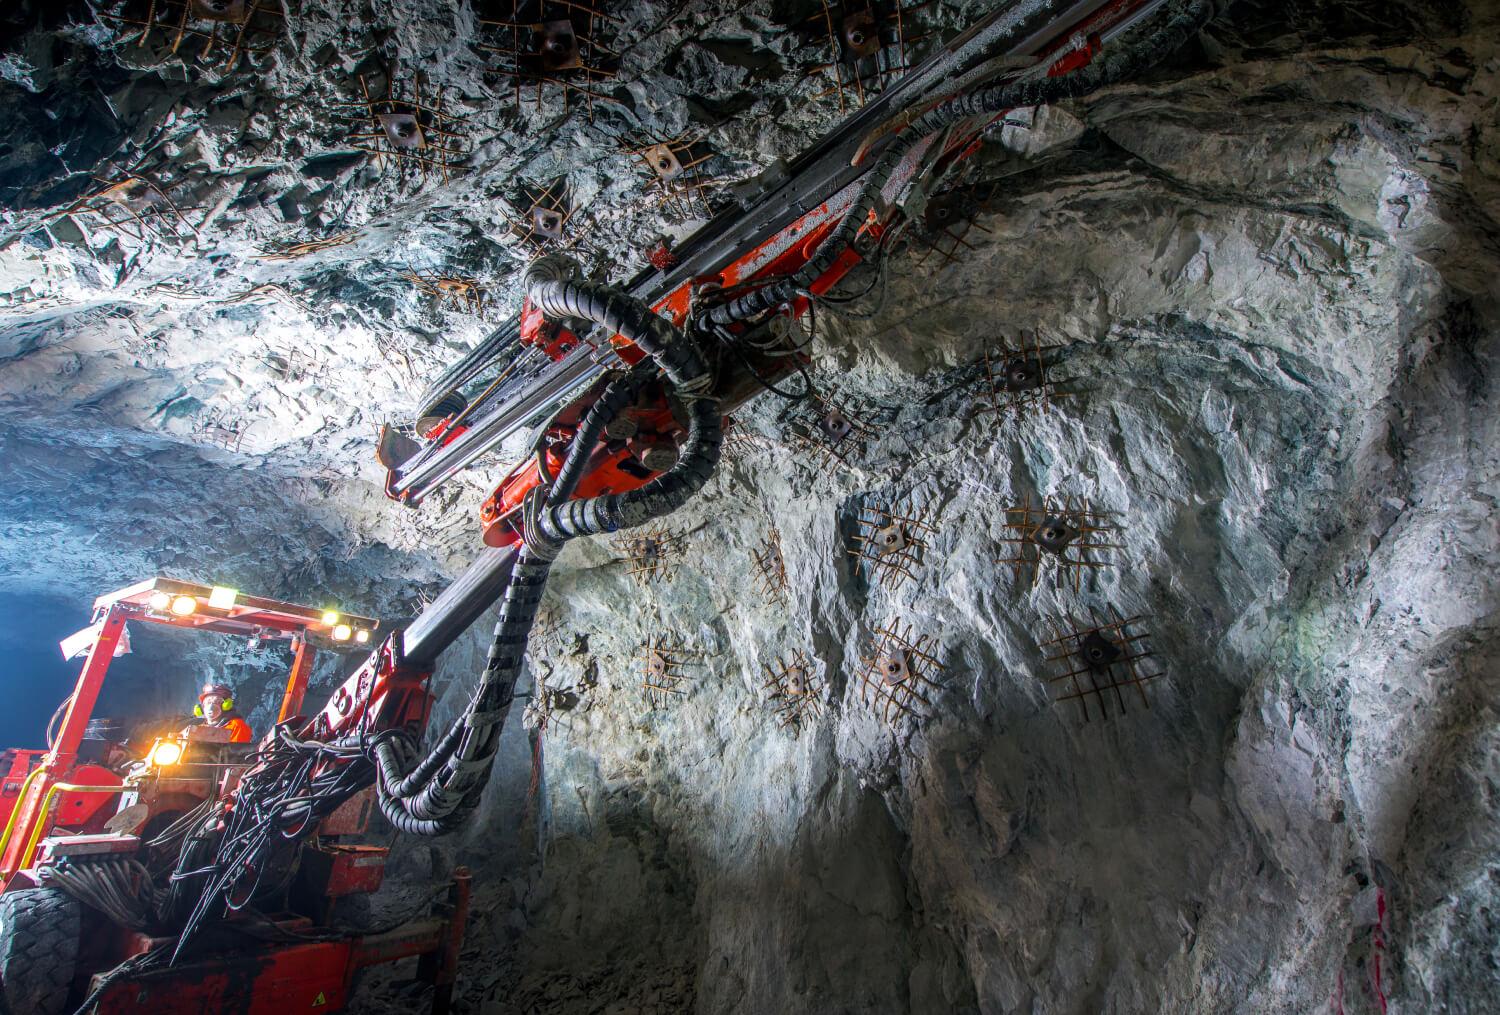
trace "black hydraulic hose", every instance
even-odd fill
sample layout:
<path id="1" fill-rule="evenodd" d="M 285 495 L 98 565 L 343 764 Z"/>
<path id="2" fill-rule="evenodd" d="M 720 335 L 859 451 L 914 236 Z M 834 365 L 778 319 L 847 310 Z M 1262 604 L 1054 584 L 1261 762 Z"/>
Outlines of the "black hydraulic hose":
<path id="1" fill-rule="evenodd" d="M 532 304 L 551 317 L 581 317 L 602 325 L 608 332 L 622 335 L 655 360 L 674 387 L 690 390 L 708 376 L 706 365 L 696 345 L 684 339 L 676 327 L 655 313 L 643 302 L 618 288 L 575 279 L 576 266 L 564 257 L 542 257 L 528 267 L 523 281 Z"/>
<path id="2" fill-rule="evenodd" d="M 558 502 L 571 496 L 582 477 L 593 447 L 610 421 L 632 402 L 641 389 L 653 376 L 653 371 L 643 364 L 612 381 L 591 408 L 579 426 L 563 468 L 552 483 L 548 502 Z M 451 757 L 461 741 L 465 726 L 455 723 L 410 772 L 402 774 L 402 761 L 393 744 L 374 752 L 385 793 L 398 798 L 409 799 L 428 783 Z"/>
<path id="3" fill-rule="evenodd" d="M 563 468 L 551 486 L 548 503 L 556 503 L 571 496 L 582 477 L 593 447 L 610 421 L 634 400 L 639 391 L 653 376 L 653 371 L 643 364 L 612 381 L 591 408 L 579 426 Z M 398 798 L 409 799 L 425 786 L 454 753 L 462 738 L 464 725 L 455 724 L 410 773 L 402 774 L 401 764 L 393 745 L 374 752 L 386 793 Z"/>
<path id="4" fill-rule="evenodd" d="M 632 403 L 653 374 L 643 363 L 610 383 L 580 423 L 572 442 L 569 455 L 551 486 L 551 492 L 547 499 L 549 504 L 561 503 L 571 497 L 582 478 L 594 446 L 603 434 L 607 425 Z"/>
<path id="5" fill-rule="evenodd" d="M 561 543 L 576 537 L 610 532 L 633 527 L 669 513 L 682 505 L 706 482 L 717 462 L 722 438 L 719 408 L 716 400 L 697 399 L 688 403 L 689 425 L 688 435 L 673 469 L 629 493 L 606 495 L 547 507 L 537 518 L 538 529 L 548 539 Z"/>
<path id="6" fill-rule="evenodd" d="M 1164 19 L 1153 19 L 1150 27 L 1130 30 L 1145 35 L 1138 42 L 1133 38 L 1120 40 L 1082 68 L 1056 77 L 1041 76 L 979 89 L 942 103 L 917 119 L 882 153 L 838 227 L 831 232 L 801 269 L 785 280 L 755 290 L 703 313 L 707 322 L 721 325 L 747 319 L 769 309 L 788 303 L 820 278 L 852 245 L 903 158 L 925 138 L 966 118 L 1076 98 L 1138 74 L 1181 46 L 1207 23 L 1214 13 L 1214 0 L 1178 0 Z"/>
<path id="7" fill-rule="evenodd" d="M 463 716 L 410 772 L 403 771 L 402 740 L 394 736 L 379 737 L 372 746 L 381 811 L 400 831 L 434 836 L 452 830 L 477 806 L 497 753 L 499 736 L 512 703 L 531 628 L 551 566 L 564 543 L 577 536 L 636 525 L 676 508 L 701 487 L 717 462 L 722 435 L 718 402 L 706 393 L 712 377 L 700 352 L 676 327 L 621 290 L 576 280 L 576 266 L 561 258 L 542 258 L 526 272 L 527 297 L 549 317 L 582 317 L 626 338 L 645 352 L 666 377 L 670 390 L 688 405 L 689 435 L 674 467 L 631 493 L 570 500 L 604 428 L 625 409 L 652 375 L 642 366 L 612 380 L 580 423 L 565 463 L 549 488 L 536 488 L 523 506 L 522 547 L 507 586 L 486 666 Z"/>

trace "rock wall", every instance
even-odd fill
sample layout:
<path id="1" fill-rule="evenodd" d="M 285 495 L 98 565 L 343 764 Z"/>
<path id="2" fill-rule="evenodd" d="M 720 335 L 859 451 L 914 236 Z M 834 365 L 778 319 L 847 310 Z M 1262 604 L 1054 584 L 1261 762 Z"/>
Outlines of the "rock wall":
<path id="1" fill-rule="evenodd" d="M 473 1012 L 1483 1012 L 1499 1008 L 1495 917 L 1496 522 L 1497 26 L 1496 5 L 1239 1 L 1170 66 L 1086 100 L 1010 116 L 970 169 L 947 236 L 912 229 L 862 302 L 818 314 L 813 376 L 872 432 L 840 463 L 794 442 L 785 405 L 768 394 L 737 415 L 743 445 L 702 496 L 667 524 L 681 538 L 671 574 L 643 586 L 607 541 L 569 547 L 556 569 L 531 666 L 553 709 L 538 733 L 542 690 L 510 729 L 483 813 L 451 841 L 399 844 L 391 910 L 462 861 L 480 875 L 459 1004 Z M 6 309 L 0 317 L 0 475 L 14 495 L 1 512 L 0 575 L 39 588 L 94 591 L 164 569 L 303 599 L 324 592 L 395 619 L 472 555 L 474 502 L 499 470 L 488 465 L 418 513 L 385 504 L 367 456 L 375 423 L 408 410 L 416 386 L 514 306 L 519 248 L 499 205 L 516 181 L 566 176 L 589 205 L 589 257 L 617 278 L 656 234 L 688 227 L 645 205 L 613 157 L 619 131 L 709 125 L 729 180 L 794 151 L 837 111 L 801 76 L 818 52 L 790 28 L 796 5 L 632 7 L 630 64 L 594 122 L 553 108 L 484 122 L 469 175 L 446 186 L 396 185 L 343 145 L 327 112 L 351 77 L 395 53 L 449 84 L 460 111 L 487 116 L 501 95 L 470 46 L 471 4 L 423 12 L 306 0 L 287 47 L 256 80 L 152 64 L 77 11 L 5 14 L 34 29 L 0 58 L 7 106 L 28 129 L 0 153 Z M 89 187 L 83 172 L 115 152 L 163 154 L 156 168 L 211 211 L 194 243 L 133 242 L 65 209 Z M 1111 527 L 1088 575 L 1010 567 L 1013 507 L 1048 497 L 1086 501 Z M 1141 617 L 1142 684 L 1073 702 L 1056 626 Z M 1045 410 L 986 412 L 984 355 L 1029 340 L 1045 343 L 1053 394 Z M 912 714 L 885 714 L 862 679 L 881 630 L 900 624 L 931 658 Z M 898 503 L 926 513 L 925 546 L 892 588 L 852 553 L 861 519 Z M 493 301 L 487 318 L 430 303 L 394 267 L 480 274 Z M 817 708 L 796 728 L 780 725 L 768 674 L 801 651 Z M 455 712 L 486 645 L 482 628 L 445 659 L 439 717 Z M 654 708 L 643 687 L 642 647 L 653 638 L 679 649 L 680 683 Z M 405 1011 L 422 999 L 386 970 L 364 982 L 356 1010 Z M 762 595 L 753 559 L 774 526 L 787 572 L 782 596 Z M 289 262 L 255 258 L 276 243 L 348 231 L 350 242 Z M 218 446 L 221 422 L 251 424 L 234 448 Z M 974 11 L 942 3 L 936 24 L 964 24 Z"/>
<path id="2" fill-rule="evenodd" d="M 580 699 L 545 735 L 549 819 L 540 874 L 519 903 L 526 920 L 488 1011 L 745 1011 L 1348 1012 L 1486 1011 L 1495 1006 L 1495 716 L 1496 249 L 1494 13 L 1420 25 L 1393 17 L 1375 37 L 1310 40 L 1328 24 L 1268 27 L 1245 10 L 1191 62 L 1008 130 L 981 176 L 995 186 L 953 265 L 919 247 L 893 260 L 885 306 L 869 320 L 825 320 L 816 376 L 877 432 L 843 468 L 788 443 L 781 405 L 766 395 L 740 421 L 762 439 L 671 523 L 686 547 L 672 577 L 641 591 L 607 548 L 570 549 L 551 593 L 568 634 L 538 655 L 543 681 Z M 1053 623 L 1113 612 L 1142 619 L 1154 679 L 1122 699 L 1062 702 Z M 1083 578 L 1011 572 L 1006 509 L 1045 497 L 1085 499 L 1113 524 L 1111 565 Z M 927 636 L 938 665 L 922 715 L 886 722 L 861 696 L 860 673 L 879 629 L 898 621 Z M 1044 413 L 983 414 L 978 356 L 1030 333 L 1054 347 L 1059 396 Z M 912 577 L 892 593 L 848 555 L 861 513 L 896 501 L 929 509 L 935 529 Z M 778 727 L 764 667 L 800 648 L 823 689 L 824 713 L 798 733 Z M 644 701 L 639 647 L 659 635 L 702 653 L 665 709 Z M 790 583 L 783 602 L 756 592 L 753 555 L 778 528 Z"/>

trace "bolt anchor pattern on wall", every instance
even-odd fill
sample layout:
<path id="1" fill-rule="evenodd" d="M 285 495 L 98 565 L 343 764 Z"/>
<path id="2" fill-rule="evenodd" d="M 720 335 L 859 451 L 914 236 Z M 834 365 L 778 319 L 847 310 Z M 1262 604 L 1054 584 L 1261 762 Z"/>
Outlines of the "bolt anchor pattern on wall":
<path id="1" fill-rule="evenodd" d="M 1047 414 L 1056 399 L 1075 396 L 1077 392 L 1059 389 L 1059 384 L 1064 384 L 1050 375 L 1058 345 L 1042 345 L 1036 333 L 1028 333 L 1013 345 L 1001 345 L 997 350 L 986 350 L 982 360 L 984 375 L 978 391 L 976 414 L 994 413 L 997 419 L 1012 413 L 1020 414 L 1031 411 Z"/>
<path id="2" fill-rule="evenodd" d="M 500 207 L 513 232 L 529 255 L 562 250 L 577 244 L 571 236 L 569 226 L 577 209 L 572 205 L 566 179 L 558 178 L 546 183 L 523 185 L 515 195 L 504 202 L 510 208 Z"/>
<path id="3" fill-rule="evenodd" d="M 788 584 L 779 530 L 772 527 L 758 548 L 752 549 L 757 589 L 769 605 L 784 603 Z"/>
<path id="4" fill-rule="evenodd" d="M 866 705 L 879 712 L 883 721 L 889 725 L 906 716 L 922 717 L 932 709 L 931 695 L 940 687 L 936 680 L 945 668 L 932 652 L 937 643 L 926 634 L 914 635 L 911 625 L 897 618 L 890 626 L 877 628 L 871 650 L 862 660 L 863 666 L 859 681 L 861 699 Z"/>
<path id="5" fill-rule="evenodd" d="M 822 712 L 823 686 L 805 652 L 798 648 L 788 656 L 776 660 L 775 664 L 762 663 L 767 679 L 762 687 L 768 692 L 768 701 L 780 726 L 796 733 L 814 721 Z"/>
<path id="6" fill-rule="evenodd" d="M 891 508 L 865 508 L 857 521 L 857 530 L 853 537 L 854 545 L 848 552 L 861 562 L 869 585 L 880 585 L 888 591 L 895 591 L 904 583 L 915 578 L 915 572 L 924 562 L 929 539 L 937 530 L 929 520 L 927 507 L 915 509 L 898 506 Z"/>
<path id="7" fill-rule="evenodd" d="M 604 12 L 600 4 L 575 0 L 513 0 L 507 5 L 500 3 L 478 4 L 479 22 L 488 39 L 477 48 L 495 55 L 494 73 L 511 79 L 517 111 L 530 104 L 540 112 L 549 89 L 561 95 L 565 116 L 580 99 L 591 123 L 596 101 L 613 101 L 593 87 L 617 75 L 621 54 L 605 43 L 606 32 L 620 21 Z M 534 104 L 526 94 L 528 90 L 534 93 Z"/>
<path id="8" fill-rule="evenodd" d="M 1052 568 L 1061 580 L 1070 579 L 1075 593 L 1081 590 L 1083 574 L 1113 566 L 1112 551 L 1124 550 L 1123 544 L 1106 541 L 1116 530 L 1106 513 L 1092 510 L 1087 501 L 1069 496 L 1061 499 L 1046 497 L 1038 507 L 1032 503 L 1029 493 L 1021 505 L 1007 508 L 1006 525 L 1011 534 L 1001 538 L 1012 547 L 1011 555 L 997 559 L 997 563 L 1009 565 L 1017 576 L 1028 573 L 1033 586 L 1044 569 Z"/>
<path id="9" fill-rule="evenodd" d="M 1154 655 L 1144 644 L 1148 635 L 1133 629 L 1144 620 L 1143 616 L 1124 617 L 1111 606 L 1107 620 L 1091 613 L 1090 621 L 1082 622 L 1070 617 L 1062 624 L 1052 621 L 1056 636 L 1041 645 L 1047 661 L 1068 667 L 1065 672 L 1046 678 L 1054 692 L 1054 702 L 1078 701 L 1086 723 L 1096 717 L 1105 720 L 1127 711 L 1127 700 L 1137 696 L 1142 708 L 1150 708 L 1143 684 L 1164 675 L 1148 670 L 1145 661 Z"/>
<path id="10" fill-rule="evenodd" d="M 923 267 L 935 253 L 945 265 L 957 263 L 961 260 L 960 249 L 976 253 L 977 249 L 967 238 L 972 229 L 989 235 L 992 231 L 978 223 L 977 216 L 989 210 L 989 199 L 958 188 L 929 196 L 919 223 L 918 235 L 926 246 L 914 255 L 915 264 Z"/>
<path id="11" fill-rule="evenodd" d="M 794 447 L 820 460 L 818 464 L 827 467 L 848 465 L 851 458 L 862 450 L 866 443 L 876 435 L 875 430 L 831 396 L 815 395 L 800 402 L 786 420 L 786 437 Z"/>
<path id="12" fill-rule="evenodd" d="M 613 544 L 615 552 L 628 566 L 628 573 L 643 587 L 655 581 L 669 579 L 681 554 L 683 535 L 659 526 L 635 530 L 617 537 Z"/>
<path id="13" fill-rule="evenodd" d="M 649 635 L 639 654 L 640 682 L 650 709 L 666 708 L 676 696 L 684 695 L 687 689 L 683 685 L 691 680 L 684 669 L 701 660 L 701 653 L 684 647 L 681 643 L 653 633 Z"/>
<path id="14" fill-rule="evenodd" d="M 637 163 L 652 175 L 645 190 L 663 212 L 679 221 L 713 214 L 708 192 L 715 182 L 707 167 L 717 155 L 700 137 L 691 134 L 667 139 L 652 134 L 622 140 L 620 147 L 622 153 L 635 159 Z"/>
<path id="15" fill-rule="evenodd" d="M 862 107 L 872 97 L 891 85 L 913 65 L 913 46 L 926 36 L 914 30 L 914 16 L 922 9 L 931 6 L 933 0 L 911 3 L 894 0 L 848 0 L 844 2 L 822 0 L 822 9 L 802 22 L 800 27 L 824 37 L 830 61 L 811 67 L 807 73 L 824 75 L 834 81 L 831 86 L 813 94 L 814 99 L 836 97 L 841 114 L 854 107 Z"/>
<path id="16" fill-rule="evenodd" d="M 472 126 L 468 121 L 446 110 L 443 89 L 426 86 L 430 93 L 424 93 L 423 75 L 417 73 L 405 87 L 391 78 L 385 82 L 383 95 L 373 95 L 366 76 L 358 76 L 362 99 L 342 104 L 355 111 L 349 140 L 351 146 L 421 177 L 435 177 L 446 183 L 465 170 L 464 164 L 473 149 L 464 132 Z"/>

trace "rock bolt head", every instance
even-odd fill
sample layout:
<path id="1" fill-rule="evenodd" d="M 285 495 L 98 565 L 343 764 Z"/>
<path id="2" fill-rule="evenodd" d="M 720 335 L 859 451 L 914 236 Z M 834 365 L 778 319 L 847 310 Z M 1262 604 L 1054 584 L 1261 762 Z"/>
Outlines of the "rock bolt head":
<path id="1" fill-rule="evenodd" d="M 1097 673 L 1107 673 L 1110 668 L 1121 656 L 1121 648 L 1095 630 L 1082 638 L 1078 644 L 1077 653 L 1090 671 Z"/>

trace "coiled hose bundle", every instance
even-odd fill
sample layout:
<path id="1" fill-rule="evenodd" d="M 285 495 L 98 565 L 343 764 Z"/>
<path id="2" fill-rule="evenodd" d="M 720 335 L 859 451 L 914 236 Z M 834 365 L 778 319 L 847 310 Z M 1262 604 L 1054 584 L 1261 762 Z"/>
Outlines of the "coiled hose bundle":
<path id="1" fill-rule="evenodd" d="M 382 813 L 402 832 L 439 835 L 456 828 L 477 806 L 495 760 L 501 730 L 511 706 L 530 630 L 554 559 L 570 539 L 633 527 L 676 510 L 701 488 L 717 463 L 722 436 L 718 400 L 706 394 L 712 379 L 707 363 L 694 342 L 640 301 L 618 289 L 578 280 L 574 263 L 562 257 L 544 257 L 530 266 L 524 280 L 529 300 L 551 318 L 583 318 L 633 342 L 665 377 L 669 391 L 687 407 L 689 433 L 673 468 L 633 491 L 571 501 L 604 428 L 627 407 L 654 372 L 644 364 L 610 383 L 580 423 L 566 459 L 551 486 L 534 489 L 522 507 L 522 544 L 504 596 L 486 667 L 461 719 L 420 759 L 414 758 L 409 741 L 396 732 L 378 737 L 371 746 Z"/>
<path id="2" fill-rule="evenodd" d="M 1056 77 L 1034 77 L 978 89 L 945 101 L 914 121 L 892 142 L 872 168 L 844 218 L 797 273 L 705 311 L 702 319 L 706 324 L 723 326 L 786 304 L 809 289 L 851 247 L 902 160 L 924 139 L 966 118 L 1076 98 L 1134 76 L 1176 50 L 1203 27 L 1214 14 L 1214 0 L 1175 0 L 1165 16 L 1130 30 L 1129 35 L 1083 67 Z"/>

